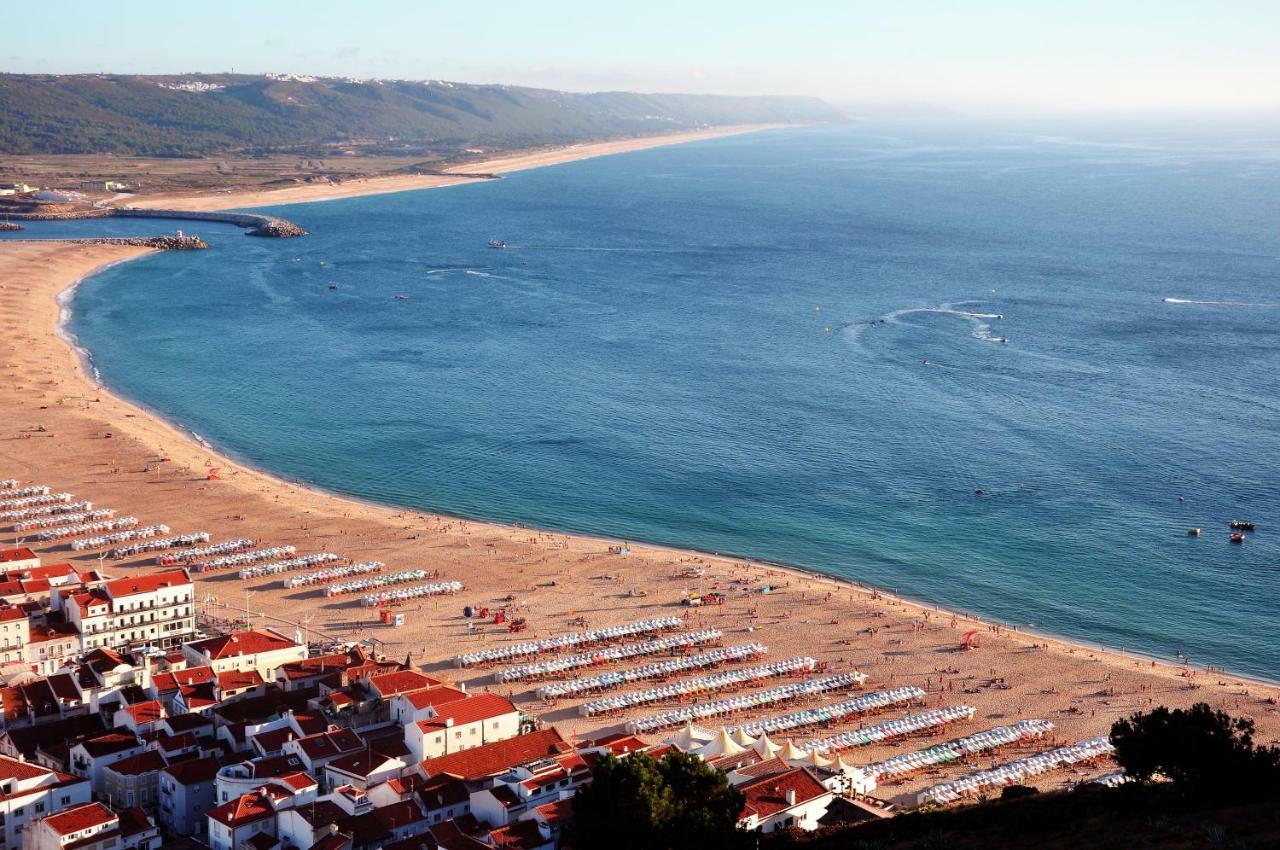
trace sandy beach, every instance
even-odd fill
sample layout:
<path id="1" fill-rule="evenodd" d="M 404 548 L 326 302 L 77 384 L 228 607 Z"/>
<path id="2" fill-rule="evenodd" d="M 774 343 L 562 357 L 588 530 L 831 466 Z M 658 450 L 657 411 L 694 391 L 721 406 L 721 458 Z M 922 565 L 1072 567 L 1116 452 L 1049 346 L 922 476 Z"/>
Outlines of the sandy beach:
<path id="1" fill-rule="evenodd" d="M 446 168 L 439 174 L 381 176 L 335 183 L 311 183 L 270 190 L 187 195 L 124 196 L 116 204 L 136 207 L 211 211 L 320 201 L 479 182 L 489 179 L 470 175 L 499 175 L 527 169 L 566 163 L 595 157 L 718 138 L 770 129 L 775 125 L 742 125 L 719 127 L 698 131 L 587 143 L 515 153 Z"/>
<path id="2" fill-rule="evenodd" d="M 611 553 L 616 541 L 497 525 L 367 504 L 283 481 L 225 458 L 184 432 L 92 383 L 77 353 L 59 336 L 59 294 L 106 264 L 136 259 L 148 248 L 0 241 L 0 315 L 5 335 L 0 403 L 0 476 L 45 484 L 151 523 L 166 522 L 175 532 L 208 531 L 215 540 L 248 537 L 267 545 L 295 545 L 299 553 L 334 552 L 354 560 L 383 560 L 389 569 L 428 568 L 467 585 L 460 595 L 406 605 L 407 625 L 397 629 L 379 624 L 355 596 L 328 600 L 319 589 L 284 590 L 278 577 L 241 581 L 233 571 L 197 575 L 197 592 L 216 616 L 241 616 L 247 603 L 253 625 L 273 625 L 290 634 L 298 626 L 338 639 L 378 639 L 384 652 L 437 675 L 511 695 L 526 712 L 583 737 L 671 706 L 649 705 L 616 717 L 580 718 L 575 699 L 549 705 L 537 699 L 532 685 L 494 685 L 490 670 L 455 670 L 450 659 L 463 652 L 579 629 L 578 617 L 595 627 L 689 612 L 689 626 L 722 629 L 726 646 L 755 640 L 769 645 L 768 660 L 809 654 L 834 671 L 860 670 L 869 677 L 863 692 L 908 684 L 927 689 L 926 706 L 973 705 L 976 715 L 930 738 L 845 752 L 846 760 L 859 764 L 1022 719 L 1041 718 L 1057 724 L 1053 740 L 1071 742 L 1106 734 L 1113 720 L 1152 705 L 1184 706 L 1201 701 L 1257 721 L 1260 744 L 1280 740 L 1279 688 L 1189 664 L 1168 663 L 1019 632 L 882 595 L 873 590 L 775 567 L 633 543 L 627 555 Z M 468 177 L 385 177 L 337 186 L 301 186 L 265 193 L 147 200 L 157 205 L 213 209 L 306 201 L 453 184 Z M 513 156 L 465 168 L 498 173 L 668 143 L 661 137 Z M 527 618 L 530 628 L 517 636 L 494 624 L 468 631 L 462 606 L 504 607 Z M 922 788 L 968 770 L 953 764 L 882 789 L 885 799 L 908 800 Z M 45 562 L 96 562 L 97 554 L 73 553 L 65 544 L 36 547 Z M 725 593 L 726 604 L 690 610 L 678 604 L 687 591 Z M 1051 773 L 1038 784 L 1052 788 L 1112 769 L 1102 766 L 1085 771 Z M 148 559 L 103 563 L 114 575 L 155 569 Z M 965 651 L 958 646 L 968 630 L 977 630 L 980 647 Z M 1017 757 L 1015 750 L 979 759 L 983 766 Z M 747 718 L 786 713 L 789 705 L 742 715 Z M 805 731 L 799 741 L 851 726 Z M 866 725 L 903 714 L 895 710 L 863 721 Z M 19 536 L 1 526 L 6 543 Z"/>

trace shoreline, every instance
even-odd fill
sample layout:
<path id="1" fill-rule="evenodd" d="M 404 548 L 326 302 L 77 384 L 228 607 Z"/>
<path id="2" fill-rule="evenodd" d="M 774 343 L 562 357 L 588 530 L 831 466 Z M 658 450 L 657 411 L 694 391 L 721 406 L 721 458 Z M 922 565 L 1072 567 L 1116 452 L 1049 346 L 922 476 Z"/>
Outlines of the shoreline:
<path id="1" fill-rule="evenodd" d="M 0 290 L 8 340 L 6 374 L 12 378 L 0 392 L 0 474 L 30 478 L 155 521 L 182 521 L 181 531 L 208 530 L 221 537 L 251 536 L 269 545 L 293 543 L 303 552 L 329 550 L 361 559 L 375 557 L 395 568 L 432 565 L 467 584 L 466 599 L 442 600 L 456 607 L 517 592 L 534 625 L 523 637 L 572 630 L 568 621 L 590 614 L 592 626 L 676 611 L 735 633 L 749 630 L 770 644 L 771 655 L 811 654 L 836 669 L 858 667 L 875 682 L 938 682 L 929 697 L 975 705 L 983 729 L 1017 713 L 1054 719 L 1065 739 L 1105 733 L 1111 720 L 1139 709 L 1142 694 L 1160 692 L 1159 704 L 1183 705 L 1202 700 L 1257 720 L 1259 742 L 1280 738 L 1275 684 L 1233 673 L 1197 671 L 1195 681 L 1184 678 L 1185 668 L 1167 661 L 998 624 L 851 581 L 797 567 L 631 541 L 632 554 L 623 558 L 606 550 L 620 542 L 604 536 L 568 534 L 390 506 L 280 478 L 199 441 L 190 430 L 92 381 L 92 365 L 63 334 L 62 296 L 111 265 L 150 254 L 150 248 L 0 241 L 0 253 L 11 273 Z M 254 604 L 289 624 L 316 615 L 338 619 L 307 626 L 320 633 L 377 636 L 390 656 L 408 654 L 427 671 L 447 670 L 482 689 L 493 684 L 483 671 L 451 669 L 449 659 L 475 642 L 510 640 L 503 630 L 464 631 L 460 617 L 439 612 L 439 601 L 402 630 L 380 629 L 347 602 L 327 605 L 311 593 L 283 594 L 269 583 L 252 587 L 262 601 Z M 608 728 L 606 718 L 581 719 L 567 707 L 546 705 L 522 691 L 516 704 L 568 732 Z M 232 616 L 241 592 L 253 586 L 225 572 L 197 576 L 202 592 L 224 595 Z M 733 595 L 721 609 L 671 607 L 691 585 L 701 593 L 715 587 Z M 46 563 L 94 559 L 50 544 L 35 547 Z M 981 630 L 981 649 L 957 654 L 956 638 L 967 629 Z M 989 693 L 980 682 L 997 673 L 1019 692 Z M 107 566 L 114 574 L 154 569 L 144 558 Z M 785 587 L 758 597 L 753 586 L 785 576 Z M 851 755 L 861 762 L 895 750 L 874 746 Z M 968 682 L 964 694 L 946 695 L 956 682 Z M 207 477 L 213 463 L 225 472 L 216 482 Z M 680 574 L 695 566 L 707 574 L 694 579 Z M 631 586 L 645 595 L 607 593 Z M 33 426 L 48 421 L 54 427 L 34 435 Z"/>
<path id="2" fill-rule="evenodd" d="M 57 296 L 59 305 L 58 336 L 78 356 L 84 380 L 95 388 L 144 413 L 183 438 L 196 442 L 202 449 L 252 471 L 278 485 L 299 489 L 319 497 L 355 503 L 370 509 L 426 513 L 440 518 L 492 526 L 514 532 L 524 531 L 584 538 L 615 545 L 640 546 L 672 555 L 724 559 L 769 572 L 783 574 L 811 582 L 830 582 L 834 587 L 874 594 L 885 600 L 914 610 L 956 618 L 979 627 L 997 627 L 1036 641 L 1044 641 L 1070 649 L 1101 653 L 1150 662 L 1179 671 L 1182 667 L 1151 653 L 1126 647 L 1088 642 L 1084 639 L 1006 622 L 984 614 L 949 607 L 945 602 L 933 601 L 851 578 L 835 575 L 804 565 L 772 561 L 745 554 L 715 551 L 635 538 L 621 538 L 602 533 L 502 521 L 452 512 L 439 508 L 421 508 L 391 503 L 328 488 L 302 479 L 292 479 L 254 463 L 231 448 L 211 442 L 188 425 L 110 387 L 101 378 L 93 364 L 92 354 L 68 326 L 72 315 L 70 303 L 82 282 L 111 268 L 140 258 L 145 255 L 105 263 L 67 285 Z M 1258 686 L 1280 688 L 1280 680 L 1214 667 L 1218 674 Z"/>
<path id="3" fill-rule="evenodd" d="M 111 205 L 153 209 L 178 207 L 195 212 L 251 209 L 307 203 L 485 182 L 495 178 L 476 174 L 500 175 L 605 156 L 679 144 L 723 138 L 769 130 L 803 126 L 792 124 L 764 124 L 760 125 L 728 125 L 695 131 L 580 143 L 565 146 L 506 153 L 489 159 L 449 166 L 437 173 L 380 175 L 335 183 L 302 184 L 272 189 L 246 189 L 193 195 L 171 194 L 115 199 Z"/>

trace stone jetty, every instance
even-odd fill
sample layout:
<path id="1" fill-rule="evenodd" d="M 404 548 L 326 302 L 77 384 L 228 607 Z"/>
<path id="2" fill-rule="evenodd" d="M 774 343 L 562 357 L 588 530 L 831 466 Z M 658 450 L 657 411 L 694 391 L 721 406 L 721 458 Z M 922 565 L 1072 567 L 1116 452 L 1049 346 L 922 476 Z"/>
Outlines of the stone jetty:
<path id="1" fill-rule="evenodd" d="M 24 239 L 11 241 L 38 242 L 55 242 L 65 244 L 92 245 L 117 245 L 143 247 L 165 250 L 199 250 L 206 249 L 210 246 L 198 236 L 161 235 L 148 237 L 100 237 L 28 240 Z"/>
<path id="2" fill-rule="evenodd" d="M 205 212 L 117 207 L 73 208 L 60 207 L 55 210 L 39 210 L 6 212 L 7 218 L 22 221 L 72 220 L 113 217 L 168 219 L 195 221 L 209 221 L 233 224 L 246 230 L 247 235 L 276 238 L 287 238 L 307 235 L 306 231 L 295 223 L 276 217 L 249 213 L 227 212 Z"/>

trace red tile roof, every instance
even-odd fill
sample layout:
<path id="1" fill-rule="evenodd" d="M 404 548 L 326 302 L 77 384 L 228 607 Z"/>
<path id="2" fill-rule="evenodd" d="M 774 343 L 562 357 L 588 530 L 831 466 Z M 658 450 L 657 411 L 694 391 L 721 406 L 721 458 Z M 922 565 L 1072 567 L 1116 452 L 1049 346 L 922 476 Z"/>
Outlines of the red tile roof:
<path id="1" fill-rule="evenodd" d="M 566 798 L 551 803 L 547 803 L 536 807 L 536 811 L 547 824 L 559 824 L 573 820 L 572 798 Z"/>
<path id="2" fill-rule="evenodd" d="M 214 660 L 230 658 L 240 655 L 254 654 L 300 646 L 292 640 L 269 631 L 254 630 L 237 632 L 230 635 L 219 636 L 186 644 L 192 649 Z"/>
<path id="3" fill-rule="evenodd" d="M 6 607 L 0 608 L 0 622 L 9 622 L 28 619 L 26 613 L 18 607 Z"/>
<path id="4" fill-rule="evenodd" d="M 64 836 L 90 828 L 107 824 L 118 820 L 116 815 L 102 803 L 92 802 L 70 808 L 44 818 L 42 822 L 60 836 Z"/>
<path id="5" fill-rule="evenodd" d="M 421 763 L 421 769 L 428 778 L 447 773 L 465 779 L 476 779 L 499 774 L 514 766 L 538 759 L 561 754 L 571 749 L 557 730 L 551 728 L 427 760 Z"/>
<path id="6" fill-rule="evenodd" d="M 191 583 L 191 578 L 185 569 L 179 568 L 150 574 L 130 576 L 105 582 L 103 586 L 112 599 L 118 599 L 139 593 L 152 593 L 164 587 L 172 587 Z"/>
<path id="7" fill-rule="evenodd" d="M 8 570 L 0 573 L 0 577 L 5 581 L 27 581 L 41 579 L 45 580 L 68 577 L 75 573 L 75 568 L 69 563 L 62 563 Z"/>
<path id="8" fill-rule="evenodd" d="M 274 809 L 267 801 L 266 795 L 260 792 L 251 792 L 207 811 L 208 816 L 233 829 L 238 827 L 274 816 Z"/>
<path id="9" fill-rule="evenodd" d="M 265 679 L 255 670 L 247 671 L 226 671 L 217 674 L 217 686 L 220 691 L 235 691 L 248 689 L 265 684 Z"/>
<path id="10" fill-rule="evenodd" d="M 452 685 L 446 684 L 403 693 L 403 697 L 409 701 L 416 709 L 420 709 L 467 697 L 466 692 Z"/>
<path id="11" fill-rule="evenodd" d="M 213 781 L 220 767 L 218 759 L 211 756 L 174 763 L 164 770 L 175 778 L 177 782 L 184 786 Z"/>
<path id="12" fill-rule="evenodd" d="M 53 772 L 47 768 L 6 756 L 0 755 L 0 781 L 33 779 L 49 774 Z"/>
<path id="13" fill-rule="evenodd" d="M 370 676 L 367 681 L 379 694 L 385 698 L 395 694 L 409 692 L 440 685 L 441 681 L 430 676 L 411 670 L 401 670 L 393 672 Z"/>
<path id="14" fill-rule="evenodd" d="M 313 787 L 318 784 L 315 779 L 308 774 L 302 771 L 287 774 L 276 778 L 276 781 L 282 783 L 294 791 L 298 791 Z"/>
<path id="15" fill-rule="evenodd" d="M 72 627 L 65 626 L 61 629 L 54 626 L 32 624 L 30 628 L 29 643 L 37 643 L 55 640 L 64 640 L 72 642 L 78 641 L 78 633 L 68 630 Z"/>
<path id="16" fill-rule="evenodd" d="M 511 824 L 491 831 L 487 834 L 489 841 L 494 847 L 515 850 L 531 850 L 547 843 L 541 834 L 539 825 L 531 820 L 519 820 Z"/>
<path id="17" fill-rule="evenodd" d="M 111 732 L 79 743 L 91 757 L 98 757 L 123 751 L 140 745 L 136 737 L 131 733 Z"/>
<path id="18" fill-rule="evenodd" d="M 417 723 L 418 727 L 425 732 L 436 732 L 451 725 L 458 726 L 478 722 L 516 712 L 515 706 L 507 699 L 495 694 L 480 694 L 448 702 L 436 707 L 437 716 Z"/>
<path id="19" fill-rule="evenodd" d="M 365 743 L 355 732 L 349 729 L 337 729 L 297 739 L 297 745 L 306 756 L 313 761 L 320 759 L 325 759 L 339 755 L 357 751 L 365 747 Z"/>
<path id="20" fill-rule="evenodd" d="M 806 803 L 831 792 L 823 786 L 821 782 L 806 769 L 796 768 L 785 773 L 766 776 L 740 785 L 738 789 L 746 796 L 745 808 L 752 810 L 762 819 L 793 807 L 786 799 L 788 791 L 795 791 L 796 806 Z"/>
<path id="21" fill-rule="evenodd" d="M 125 758 L 108 765 L 106 769 L 113 771 L 123 776 L 136 776 L 159 771 L 165 768 L 167 764 L 164 758 L 157 750 L 147 750 L 141 753 Z"/>
<path id="22" fill-rule="evenodd" d="M 125 710 L 137 724 L 143 724 L 155 722 L 164 719 L 165 712 L 161 703 L 155 699 L 128 706 Z"/>
<path id="23" fill-rule="evenodd" d="M 0 550 L 0 563 L 34 559 L 37 555 L 29 548 L 22 547 L 20 548 L 12 548 Z"/>
<path id="24" fill-rule="evenodd" d="M 186 669 L 158 674 L 153 678 L 153 684 L 159 693 L 175 692 L 183 685 L 196 684 L 215 680 L 215 674 L 212 668 L 207 666 L 198 666 Z"/>

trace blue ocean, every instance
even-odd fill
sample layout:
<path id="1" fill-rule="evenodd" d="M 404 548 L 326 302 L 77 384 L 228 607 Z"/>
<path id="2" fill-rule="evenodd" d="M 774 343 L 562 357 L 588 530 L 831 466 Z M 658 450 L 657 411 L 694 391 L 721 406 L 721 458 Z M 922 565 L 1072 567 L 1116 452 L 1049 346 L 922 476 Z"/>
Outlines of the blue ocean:
<path id="1" fill-rule="evenodd" d="M 75 299 L 73 326 L 107 383 L 242 458 L 282 475 L 392 505 L 751 556 L 815 569 L 1047 632 L 1280 679 L 1280 130 L 1254 127 L 979 126 L 959 123 L 928 126 L 859 125 L 778 130 L 527 171 L 484 184 L 272 209 L 312 232 L 305 240 L 259 240 L 221 226 L 188 226 L 215 244 L 207 253 L 159 255 L 111 269 L 84 283 Z M 33 233 L 156 232 L 169 223 L 120 221 L 32 228 Z M 1243 545 L 1228 540 L 1234 519 L 1258 523 Z"/>

